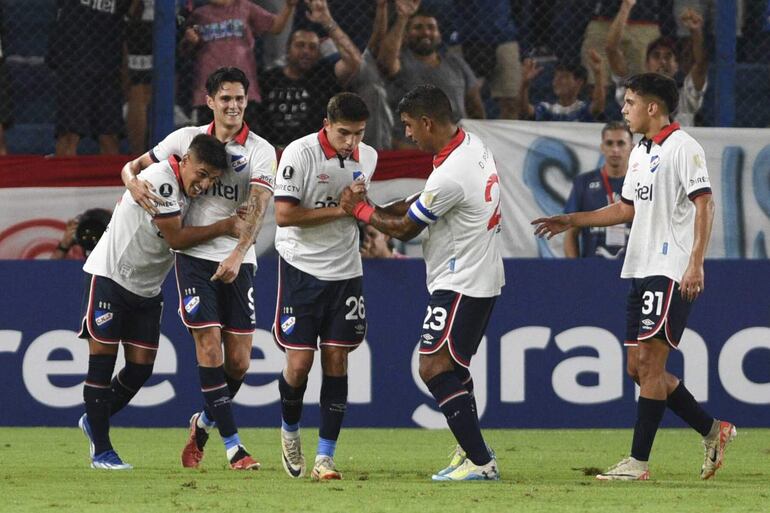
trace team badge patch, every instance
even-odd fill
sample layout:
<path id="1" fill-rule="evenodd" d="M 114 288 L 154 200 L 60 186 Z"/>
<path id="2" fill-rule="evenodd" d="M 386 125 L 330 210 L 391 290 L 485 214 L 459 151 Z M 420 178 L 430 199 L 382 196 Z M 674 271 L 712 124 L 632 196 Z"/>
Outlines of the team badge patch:
<path id="1" fill-rule="evenodd" d="M 106 327 L 113 319 L 113 313 L 108 311 L 102 310 L 94 310 L 94 321 L 98 327 Z"/>
<path id="2" fill-rule="evenodd" d="M 651 157 L 650 164 L 650 172 L 653 173 L 657 170 L 660 164 L 660 157 L 657 155 L 655 155 Z"/>
<path id="3" fill-rule="evenodd" d="M 173 189 L 171 185 L 167 183 L 162 183 L 159 189 L 159 192 L 162 197 L 166 198 L 170 197 L 173 191 Z"/>
<path id="4" fill-rule="evenodd" d="M 291 316 L 283 315 L 281 318 L 281 328 L 282 332 L 289 336 L 294 330 L 296 324 L 296 320 L 295 316 Z"/>
<path id="5" fill-rule="evenodd" d="M 428 208 L 432 205 L 435 198 L 435 194 L 431 192 L 424 192 L 422 195 L 421 199 L 421 203 L 427 208 Z"/>
<path id="6" fill-rule="evenodd" d="M 186 296 L 183 301 L 185 311 L 190 315 L 194 315 L 197 311 L 200 305 L 200 296 Z"/>
<path id="7" fill-rule="evenodd" d="M 288 180 L 292 178 L 294 174 L 294 168 L 291 166 L 287 166 L 282 170 L 282 175 L 284 179 Z"/>
<path id="8" fill-rule="evenodd" d="M 365 180 L 365 176 L 364 175 L 360 170 L 357 170 L 353 172 L 353 180 L 356 181 L 363 181 Z"/>
<path id="9" fill-rule="evenodd" d="M 246 167 L 248 162 L 245 156 L 239 155 L 230 155 L 232 169 L 237 173 L 242 171 Z"/>

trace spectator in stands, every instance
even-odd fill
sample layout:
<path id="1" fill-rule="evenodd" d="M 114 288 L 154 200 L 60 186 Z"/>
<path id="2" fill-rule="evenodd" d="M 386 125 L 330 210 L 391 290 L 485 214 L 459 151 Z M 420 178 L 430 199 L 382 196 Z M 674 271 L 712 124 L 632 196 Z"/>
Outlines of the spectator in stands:
<path id="1" fill-rule="evenodd" d="M 376 0 L 377 4 L 372 33 L 366 48 L 363 53 L 360 69 L 350 83 L 350 88 L 362 98 L 368 107 L 370 115 L 366 125 L 366 129 L 363 141 L 377 149 L 390 149 L 392 141 L 392 133 L 394 125 L 394 116 L 389 102 L 385 79 L 379 69 L 377 61 L 377 57 L 383 37 L 387 31 L 388 15 L 388 0 Z"/>
<path id="2" fill-rule="evenodd" d="M 55 73 L 56 117 L 56 156 L 71 156 L 77 154 L 77 147 L 81 137 L 90 136 L 97 137 L 101 154 L 117 154 L 119 150 L 119 137 L 124 131 L 122 108 L 123 103 L 121 77 L 125 26 L 124 19 L 130 5 L 130 0 L 117 0 L 106 2 L 83 2 L 79 0 L 57 0 L 58 11 L 55 24 L 49 36 L 49 49 L 46 62 Z"/>
<path id="3" fill-rule="evenodd" d="M 611 121 L 602 128 L 600 150 L 604 157 L 604 165 L 599 169 L 579 174 L 574 180 L 573 187 L 564 209 L 565 213 L 592 211 L 612 204 L 619 201 L 630 154 L 633 146 L 632 135 L 627 125 L 621 121 Z M 630 223 L 605 227 L 571 228 L 566 231 L 564 242 L 564 252 L 566 258 L 593 257 L 603 257 L 609 259 L 617 259 L 623 255 L 630 230 Z"/>
<path id="4" fill-rule="evenodd" d="M 673 13 L 673 0 L 644 0 L 630 15 L 628 27 L 618 43 L 627 60 L 629 76 L 645 71 L 646 52 L 648 45 L 663 34 L 667 36 L 672 35 L 676 28 Z M 594 14 L 585 31 L 581 52 L 584 65 L 590 62 L 589 54 L 591 49 L 599 49 L 601 56 L 605 58 L 604 49 L 613 19 L 617 16 L 628 0 L 595 0 Z M 589 76 L 588 83 L 593 84 L 594 78 L 592 72 Z"/>
<path id="5" fill-rule="evenodd" d="M 324 119 L 329 98 L 345 87 L 358 72 L 361 65 L 361 53 L 331 15 L 326 0 L 308 0 L 309 11 L 306 18 L 322 26 L 338 50 L 340 57 L 336 62 L 320 59 L 320 38 L 316 32 L 303 29 L 296 30 L 290 35 L 287 52 L 287 65 L 267 71 L 260 76 L 263 98 L 260 110 L 260 134 L 275 146 L 282 147 L 294 140 L 297 135 L 316 131 Z"/>
<path id="6" fill-rule="evenodd" d="M 454 0 L 456 39 L 452 43 L 461 45 L 462 55 L 475 74 L 489 83 L 491 97 L 497 101 L 499 109 L 499 117 L 503 119 L 517 119 L 519 108 L 518 96 L 522 71 L 516 24 L 512 17 L 510 2 L 495 0 Z"/>
<path id="7" fill-rule="evenodd" d="M 542 70 L 533 59 L 525 59 L 523 66 L 523 73 L 519 96 L 520 100 L 521 118 L 539 121 L 574 121 L 591 122 L 597 120 L 601 115 L 605 106 L 604 72 L 601 58 L 597 51 L 592 51 L 590 55 L 591 59 L 591 66 L 597 78 L 597 82 L 594 88 L 591 103 L 578 98 L 587 80 L 587 71 L 582 65 L 578 64 L 561 63 L 556 66 L 552 83 L 553 93 L 557 100 L 554 104 L 542 101 L 533 106 L 529 101 L 529 89 L 531 82 Z"/>
<path id="8" fill-rule="evenodd" d="M 3 42 L 3 32 L 4 22 L 2 8 L 2 4 L 0 4 L 0 156 L 7 155 L 7 150 L 5 132 L 10 126 L 12 121 L 11 89 L 6 70 L 5 63 L 5 58 Z"/>
<path id="9" fill-rule="evenodd" d="M 283 8 L 278 15 L 274 15 L 248 0 L 210 0 L 209 4 L 196 8 L 188 18 L 181 50 L 186 51 L 191 49 L 195 51 L 195 61 L 193 73 L 193 95 L 192 104 L 196 111 L 198 124 L 210 123 L 213 119 L 212 110 L 206 105 L 206 90 L 205 86 L 207 77 L 217 69 L 224 66 L 232 66 L 243 70 L 252 86 L 248 93 L 248 101 L 244 118 L 247 125 L 256 130 L 258 118 L 258 105 L 261 101 L 260 90 L 257 84 L 257 72 L 254 51 L 255 38 L 264 33 L 278 34 L 282 31 L 291 17 L 298 0 L 286 0 Z"/>
<path id="10" fill-rule="evenodd" d="M 692 65 L 679 89 L 679 104 L 676 112 L 672 113 L 681 126 L 693 126 L 696 112 L 701 108 L 707 85 L 708 62 L 704 46 L 703 25 L 703 17 L 692 9 L 685 9 L 680 18 L 690 31 Z M 620 46 L 623 33 L 636 0 L 623 0 L 623 4 L 611 26 L 606 44 L 606 49 L 613 80 L 616 86 L 616 99 L 619 105 L 623 105 L 625 91 L 624 82 L 632 72 L 629 67 L 626 57 Z M 676 44 L 673 40 L 661 37 L 650 43 L 647 49 L 645 64 L 645 71 L 658 73 L 676 79 L 679 71 L 679 57 L 676 50 Z"/>
<path id="11" fill-rule="evenodd" d="M 485 119 L 485 112 L 480 93 L 480 83 L 466 61 L 460 56 L 452 52 L 446 52 L 441 47 L 441 32 L 434 14 L 419 9 L 420 0 L 396 0 L 397 17 L 384 39 L 379 53 L 378 60 L 386 76 L 393 81 L 391 99 L 397 101 L 408 91 L 420 85 L 429 84 L 437 86 L 449 97 L 455 121 L 462 118 Z M 405 143 L 399 130 L 398 146 L 414 147 Z M 402 42 L 406 42 L 406 48 L 402 49 Z"/>
<path id="12" fill-rule="evenodd" d="M 152 75 L 153 59 L 152 50 L 154 10 L 154 0 L 132 0 L 129 13 L 126 42 L 127 47 L 128 87 L 127 112 L 126 116 L 127 134 L 130 152 L 134 154 L 142 154 L 147 148 L 147 110 L 151 99 L 152 87 Z"/>
<path id="13" fill-rule="evenodd" d="M 360 253 L 363 258 L 407 258 L 397 251 L 392 237 L 387 235 L 370 225 L 359 224 L 359 228 L 361 232 L 360 249 Z"/>

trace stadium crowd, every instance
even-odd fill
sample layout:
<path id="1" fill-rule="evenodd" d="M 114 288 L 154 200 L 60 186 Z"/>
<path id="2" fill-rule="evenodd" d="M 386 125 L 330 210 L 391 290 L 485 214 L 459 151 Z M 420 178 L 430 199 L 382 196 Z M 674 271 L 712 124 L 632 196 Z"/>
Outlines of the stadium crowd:
<path id="1" fill-rule="evenodd" d="M 683 100 L 677 120 L 685 126 L 707 124 L 700 112 L 708 82 L 709 54 L 713 54 L 715 2 L 708 0 L 557 0 L 553 2 L 511 0 L 178 0 L 176 125 L 210 123 L 211 113 L 205 103 L 205 78 L 218 66 L 235 66 L 245 70 L 252 85 L 246 119 L 251 129 L 279 147 L 319 126 L 327 100 L 342 89 L 361 94 L 372 113 L 365 141 L 380 150 L 410 147 L 392 113 L 399 98 L 412 87 L 426 82 L 447 90 L 457 117 L 602 122 L 622 119 L 616 98 L 622 98 L 623 79 L 641 71 L 658 71 L 677 79 Z M 113 2 L 58 0 L 56 20 L 49 33 L 46 63 L 56 80 L 56 155 L 76 155 L 80 138 L 94 136 L 102 153 L 118 153 L 123 136 L 129 143 L 121 148 L 137 155 L 149 147 L 147 113 L 152 92 L 152 33 L 154 0 L 118 0 Z M 768 0 L 743 0 L 738 3 L 738 30 L 743 39 L 751 38 L 757 55 L 770 25 Z M 0 123 L 6 130 L 13 121 L 8 73 L 0 63 Z M 12 19 L 0 24 L 15 31 Z M 752 59 L 741 47 L 739 58 Z M 5 148 L 0 130 L 0 153 Z"/>

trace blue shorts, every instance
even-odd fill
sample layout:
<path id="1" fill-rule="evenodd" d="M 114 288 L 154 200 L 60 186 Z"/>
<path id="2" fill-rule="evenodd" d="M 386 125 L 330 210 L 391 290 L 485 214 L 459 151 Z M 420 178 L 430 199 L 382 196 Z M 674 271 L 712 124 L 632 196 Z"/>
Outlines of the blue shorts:
<path id="1" fill-rule="evenodd" d="M 156 350 L 159 344 L 160 326 L 163 304 L 162 294 L 149 298 L 134 294 L 109 278 L 85 273 L 84 289 L 79 337 L 85 339 L 92 339 L 105 344 L 119 344 L 120 342 L 142 348 Z"/>
<path id="2" fill-rule="evenodd" d="M 220 263 L 179 253 L 175 253 L 175 268 L 179 299 L 179 314 L 185 326 L 190 329 L 217 327 L 228 333 L 248 335 L 255 331 L 255 315 L 253 289 L 253 278 L 256 267 L 252 264 L 242 264 L 237 277 L 232 283 L 226 284 L 220 280 L 210 281 Z"/>
<path id="3" fill-rule="evenodd" d="M 419 354 L 432 354 L 437 352 L 446 344 L 453 359 L 461 366 L 468 367 L 472 357 L 476 352 L 487 327 L 497 296 L 486 298 L 476 298 L 468 296 L 449 290 L 436 290 L 431 295 L 423 325 L 419 345 Z"/>
<path id="4" fill-rule="evenodd" d="M 352 350 L 358 347 L 364 339 L 367 327 L 362 289 L 362 278 L 358 277 L 336 281 L 321 280 L 292 266 L 279 257 L 278 290 L 274 323 L 272 329 L 274 338 L 280 349 L 307 350 L 317 350 L 319 337 L 321 346 L 346 347 Z"/>
<path id="5" fill-rule="evenodd" d="M 682 298 L 678 283 L 665 276 L 652 276 L 639 279 L 633 278 L 627 300 L 627 313 L 626 336 L 624 346 L 637 346 L 639 341 L 644 341 L 654 337 L 665 340 L 675 349 L 678 345 L 685 328 L 692 304 Z"/>

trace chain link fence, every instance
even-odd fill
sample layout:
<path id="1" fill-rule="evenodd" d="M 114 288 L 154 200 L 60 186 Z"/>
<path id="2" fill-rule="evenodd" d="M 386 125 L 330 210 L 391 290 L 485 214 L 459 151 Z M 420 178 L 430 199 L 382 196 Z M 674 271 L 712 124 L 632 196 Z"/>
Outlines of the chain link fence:
<path id="1" fill-rule="evenodd" d="M 221 64 L 241 66 L 252 81 L 246 118 L 251 128 L 280 146 L 319 128 L 327 98 L 339 90 L 355 90 L 365 98 L 372 112 L 366 140 L 381 149 L 398 148 L 404 143 L 393 109 L 404 90 L 423 80 L 446 86 L 458 116 L 521 119 L 570 119 L 602 121 L 621 118 L 614 88 L 620 74 L 651 70 L 669 73 L 685 86 L 695 84 L 700 102 L 687 123 L 706 126 L 717 125 L 718 71 L 716 64 L 717 1 L 706 0 L 386 0 L 272 0 L 176 0 L 178 23 L 175 76 L 175 125 L 205 123 L 211 119 L 203 87 L 206 75 Z M 9 153 L 140 153 L 148 148 L 149 105 L 152 93 L 152 35 L 154 4 L 167 0 L 0 0 L 0 117 Z M 766 0 L 736 0 L 735 127 L 767 127 L 770 123 L 770 2 Z M 653 50 L 667 54 L 652 63 L 647 46 L 656 41 Z"/>

